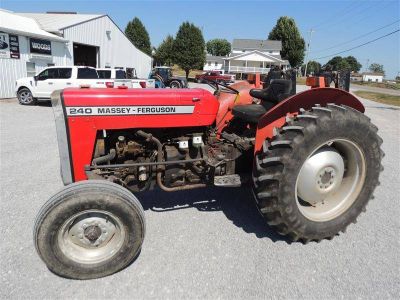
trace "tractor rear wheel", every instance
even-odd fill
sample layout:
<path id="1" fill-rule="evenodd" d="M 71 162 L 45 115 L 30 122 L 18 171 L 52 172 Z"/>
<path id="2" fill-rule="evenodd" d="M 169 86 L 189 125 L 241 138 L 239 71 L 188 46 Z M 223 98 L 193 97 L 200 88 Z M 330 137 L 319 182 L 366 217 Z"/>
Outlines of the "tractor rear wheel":
<path id="1" fill-rule="evenodd" d="M 172 88 L 181 88 L 181 85 L 179 81 L 175 80 L 174 80 L 172 81 L 171 81 L 169 85 L 171 89 Z"/>
<path id="2" fill-rule="evenodd" d="M 266 141 L 255 159 L 254 178 L 254 189 L 259 209 L 269 225 L 282 235 L 287 235 L 291 240 L 306 243 L 312 240 L 319 241 L 325 238 L 330 239 L 345 229 L 351 223 L 355 223 L 358 216 L 365 208 L 379 182 L 378 177 L 382 169 L 381 162 L 384 153 L 380 148 L 382 140 L 377 134 L 377 129 L 364 114 L 349 107 L 330 104 L 326 107 L 316 106 L 308 111 L 302 110 L 294 119 L 289 119 L 282 128 L 275 130 L 275 135 L 270 141 Z"/>
<path id="3" fill-rule="evenodd" d="M 38 253 L 49 269 L 60 276 L 77 279 L 89 279 L 107 276 L 124 268 L 136 258 L 141 248 L 145 232 L 145 225 L 143 209 L 136 197 L 123 187 L 110 182 L 98 180 L 90 180 L 69 185 L 52 197 L 41 209 L 36 219 L 34 229 L 34 242 Z"/>

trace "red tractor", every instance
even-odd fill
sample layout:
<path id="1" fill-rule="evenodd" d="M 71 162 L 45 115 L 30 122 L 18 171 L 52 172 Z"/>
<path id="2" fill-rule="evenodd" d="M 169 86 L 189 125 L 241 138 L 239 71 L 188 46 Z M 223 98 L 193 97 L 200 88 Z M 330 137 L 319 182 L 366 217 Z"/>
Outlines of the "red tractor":
<path id="1" fill-rule="evenodd" d="M 306 242 L 332 238 L 352 223 L 365 208 L 377 185 L 383 153 L 380 148 L 382 140 L 377 134 L 377 129 L 364 114 L 364 108 L 360 101 L 351 94 L 341 89 L 326 87 L 323 78 L 310 78 L 311 89 L 291 96 L 291 80 L 275 79 L 266 89 L 259 89 L 258 76 L 254 83 L 242 82 L 227 86 L 214 82 L 215 94 L 202 89 L 163 90 L 159 89 L 67 89 L 53 93 L 52 100 L 56 125 L 63 182 L 66 186 L 46 203 L 39 212 L 34 227 L 34 241 L 38 253 L 50 270 L 64 277 L 83 279 L 97 278 L 111 274 L 127 266 L 139 255 L 145 233 L 145 220 L 142 206 L 133 194 L 157 187 L 168 192 L 179 191 L 210 186 L 229 187 L 250 186 L 254 192 L 255 202 L 267 223 L 279 233 L 294 241 Z"/>

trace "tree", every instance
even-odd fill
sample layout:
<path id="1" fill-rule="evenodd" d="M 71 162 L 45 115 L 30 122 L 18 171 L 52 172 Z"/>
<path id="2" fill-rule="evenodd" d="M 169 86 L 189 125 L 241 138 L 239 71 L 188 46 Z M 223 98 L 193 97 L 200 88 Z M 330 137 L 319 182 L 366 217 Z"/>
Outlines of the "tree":
<path id="1" fill-rule="evenodd" d="M 206 48 L 208 53 L 215 56 L 227 56 L 231 51 L 231 44 L 225 39 L 211 39 L 213 40 L 209 40 L 206 44 Z"/>
<path id="2" fill-rule="evenodd" d="M 314 74 L 314 75 L 319 73 L 321 69 L 321 64 L 319 62 L 313 61 L 309 61 L 307 67 L 307 73 L 306 75 L 310 74 Z M 305 70 L 305 69 L 305 64 L 304 64 L 301 69 L 303 74 Z"/>
<path id="3" fill-rule="evenodd" d="M 278 40 L 282 41 L 282 49 L 281 53 L 283 58 L 288 60 L 292 67 L 297 67 L 301 65 L 304 59 L 305 45 L 305 41 L 301 36 L 299 31 L 293 18 L 288 17 L 284 16 L 279 18 L 276 25 L 268 35 L 268 39 L 273 40 Z"/>
<path id="4" fill-rule="evenodd" d="M 336 56 L 334 57 L 327 62 L 324 66 L 324 68 L 329 65 L 330 66 L 332 71 L 337 71 L 341 69 L 338 69 L 338 65 L 343 61 L 343 58 L 340 56 Z"/>
<path id="5" fill-rule="evenodd" d="M 129 40 L 139 49 L 149 55 L 151 55 L 151 45 L 149 35 L 146 29 L 142 23 L 139 18 L 135 17 L 132 21 L 129 21 L 125 29 L 125 33 Z"/>
<path id="6" fill-rule="evenodd" d="M 167 65 L 169 66 L 173 64 L 174 54 L 173 50 L 174 38 L 170 35 L 168 35 L 159 46 L 155 51 L 155 53 L 154 57 L 156 61 L 162 64 Z"/>
<path id="7" fill-rule="evenodd" d="M 356 58 L 352 56 L 349 56 L 344 58 L 340 56 L 335 56 L 324 65 L 324 68 L 329 65 L 330 66 L 332 71 L 348 70 L 352 71 L 357 72 L 361 69 L 362 65 L 358 62 Z"/>
<path id="8" fill-rule="evenodd" d="M 358 73 L 362 66 L 357 60 L 354 56 L 349 56 L 344 58 L 348 63 L 350 67 L 350 70 Z"/>
<path id="9" fill-rule="evenodd" d="M 206 60 L 205 55 L 205 42 L 201 30 L 193 24 L 188 22 L 181 23 L 181 25 L 176 35 L 175 41 L 173 43 L 174 61 L 177 64 L 185 71 L 187 79 L 191 69 L 201 69 L 204 65 Z"/>
<path id="10" fill-rule="evenodd" d="M 384 73 L 384 68 L 382 64 L 374 63 L 373 63 L 369 66 L 369 70 L 374 73 L 380 73 L 384 74 L 385 72 Z"/>

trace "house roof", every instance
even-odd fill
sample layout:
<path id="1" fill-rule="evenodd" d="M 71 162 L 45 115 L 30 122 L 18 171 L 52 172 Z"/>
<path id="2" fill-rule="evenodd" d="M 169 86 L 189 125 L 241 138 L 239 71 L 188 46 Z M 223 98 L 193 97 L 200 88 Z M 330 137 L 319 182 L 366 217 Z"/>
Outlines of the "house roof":
<path id="1" fill-rule="evenodd" d="M 366 72 L 365 72 L 361 74 L 363 75 L 367 75 L 380 76 L 384 76 L 384 74 L 382 73 Z"/>
<path id="2" fill-rule="evenodd" d="M 2 10 L 0 8 L 0 31 L 4 31 L 8 33 L 33 37 L 62 42 L 66 42 L 68 41 L 56 35 L 50 33 L 40 28 L 40 27 L 36 21 L 32 19 L 27 17 L 21 16 L 10 11 Z"/>
<path id="3" fill-rule="evenodd" d="M 106 15 L 92 14 L 86 14 L 64 13 L 18 13 L 18 15 L 34 19 L 40 26 L 44 30 L 49 32 L 58 33 L 63 29 L 82 23 L 98 18 L 105 16 Z"/>
<path id="4" fill-rule="evenodd" d="M 252 50 L 273 51 L 273 50 L 277 51 L 281 51 L 282 49 L 282 41 L 272 40 L 250 39 L 234 39 L 232 43 L 232 49 L 247 50 Z"/>
<path id="5" fill-rule="evenodd" d="M 281 64 L 289 64 L 287 60 L 282 60 L 280 56 L 273 55 L 269 54 L 267 54 L 258 50 L 254 50 L 250 52 L 243 53 L 236 55 L 224 58 L 224 59 L 229 60 L 233 60 L 237 59 L 242 58 L 241 60 L 245 60 L 243 58 L 247 56 L 252 56 L 250 55 L 256 54 L 260 56 L 262 56 L 270 60 L 277 62 Z"/>
<path id="6" fill-rule="evenodd" d="M 221 63 L 223 63 L 223 62 L 226 57 L 218 56 L 207 55 L 206 58 L 207 63 L 209 61 Z"/>

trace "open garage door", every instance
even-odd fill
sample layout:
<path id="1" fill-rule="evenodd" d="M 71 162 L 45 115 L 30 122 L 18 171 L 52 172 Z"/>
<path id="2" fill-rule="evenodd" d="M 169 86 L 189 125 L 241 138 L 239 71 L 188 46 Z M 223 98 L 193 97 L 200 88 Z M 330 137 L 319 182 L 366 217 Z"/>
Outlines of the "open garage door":
<path id="1" fill-rule="evenodd" d="M 98 47 L 94 46 L 87 45 L 75 43 L 73 43 L 73 47 L 74 65 L 82 66 L 86 66 L 97 67 L 98 55 Z"/>

